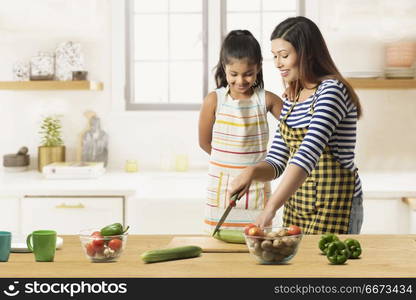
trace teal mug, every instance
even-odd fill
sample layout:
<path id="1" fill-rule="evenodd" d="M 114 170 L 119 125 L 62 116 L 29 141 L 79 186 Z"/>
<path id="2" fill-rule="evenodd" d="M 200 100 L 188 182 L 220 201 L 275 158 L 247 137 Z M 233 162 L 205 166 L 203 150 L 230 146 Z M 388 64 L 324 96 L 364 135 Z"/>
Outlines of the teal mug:
<path id="1" fill-rule="evenodd" d="M 0 231 L 0 262 L 7 262 L 9 258 L 11 247 L 11 242 L 12 236 L 11 232 L 5 231 Z"/>
<path id="2" fill-rule="evenodd" d="M 50 262 L 54 261 L 55 252 L 56 248 L 56 241 L 57 235 L 56 231 L 50 230 L 39 230 L 33 232 L 27 236 L 26 242 L 29 249 L 33 252 L 35 256 L 35 260 L 38 262 Z"/>

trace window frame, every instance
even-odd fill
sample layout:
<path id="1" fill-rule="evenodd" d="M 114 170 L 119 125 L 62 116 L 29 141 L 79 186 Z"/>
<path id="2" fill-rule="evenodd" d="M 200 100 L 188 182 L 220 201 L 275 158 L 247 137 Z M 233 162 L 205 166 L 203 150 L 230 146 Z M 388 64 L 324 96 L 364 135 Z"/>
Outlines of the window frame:
<path id="1" fill-rule="evenodd" d="M 134 96 L 134 42 L 134 17 L 133 0 L 126 0 L 125 10 L 126 22 L 125 26 L 126 38 L 126 79 L 125 90 L 126 110 L 130 111 L 139 110 L 175 111 L 198 110 L 200 109 L 201 104 L 195 103 L 136 103 L 133 102 Z M 203 85 L 201 99 L 207 94 L 208 88 L 208 18 L 208 0 L 202 0 L 202 45 Z"/>

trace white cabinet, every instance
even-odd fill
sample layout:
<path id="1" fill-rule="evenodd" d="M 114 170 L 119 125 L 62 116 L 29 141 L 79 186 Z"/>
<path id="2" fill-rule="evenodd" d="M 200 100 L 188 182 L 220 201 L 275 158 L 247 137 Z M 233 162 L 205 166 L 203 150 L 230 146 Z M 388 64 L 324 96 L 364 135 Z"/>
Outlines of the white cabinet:
<path id="1" fill-rule="evenodd" d="M 12 197 L 2 196 L 0 199 L 0 204 L 1 208 L 0 213 L 0 231 L 10 231 L 15 234 L 19 232 L 19 197 Z"/>
<path id="2" fill-rule="evenodd" d="M 207 175 L 204 173 L 172 173 L 157 174 L 143 178 L 137 188 L 137 194 L 133 197 L 129 197 L 126 211 L 127 217 L 126 223 L 131 226 L 130 233 L 135 234 L 205 234 L 204 216 Z"/>
<path id="3" fill-rule="evenodd" d="M 403 202 L 401 198 L 384 199 L 380 198 L 364 198 L 363 204 L 364 210 L 364 218 L 361 233 L 364 234 L 410 234 L 410 211 L 408 206 Z"/>
<path id="4" fill-rule="evenodd" d="M 129 217 L 127 221 L 131 228 L 131 233 L 138 234 L 203 234 L 204 232 L 204 198 L 198 197 L 192 198 L 158 198 L 134 199 L 135 205 L 129 205 L 128 212 Z"/>
<path id="5" fill-rule="evenodd" d="M 80 230 L 92 228 L 100 228 L 106 225 L 117 222 L 124 223 L 123 217 L 124 205 L 124 201 L 123 197 L 25 197 L 21 199 L 21 229 L 23 234 L 29 233 L 35 230 L 46 229 L 56 230 L 60 234 L 78 234 Z"/>

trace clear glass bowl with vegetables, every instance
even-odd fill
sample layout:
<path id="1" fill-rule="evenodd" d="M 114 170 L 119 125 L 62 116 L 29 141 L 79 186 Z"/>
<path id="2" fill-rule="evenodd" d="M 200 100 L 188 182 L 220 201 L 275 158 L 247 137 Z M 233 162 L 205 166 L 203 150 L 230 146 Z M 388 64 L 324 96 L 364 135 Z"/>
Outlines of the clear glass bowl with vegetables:
<path id="1" fill-rule="evenodd" d="M 118 260 L 126 246 L 128 233 L 127 234 L 128 227 L 124 228 L 120 223 L 115 223 L 99 229 L 90 229 L 82 230 L 79 235 L 81 243 L 81 246 L 87 258 L 92 262 L 113 262 Z"/>
<path id="2" fill-rule="evenodd" d="M 250 253 L 255 257 L 260 264 L 281 264 L 286 263 L 292 259 L 296 255 L 298 248 L 303 236 L 299 227 L 295 226 L 285 227 L 266 227 L 262 229 L 255 225 L 251 225 L 247 227 L 244 233 L 245 240 Z"/>

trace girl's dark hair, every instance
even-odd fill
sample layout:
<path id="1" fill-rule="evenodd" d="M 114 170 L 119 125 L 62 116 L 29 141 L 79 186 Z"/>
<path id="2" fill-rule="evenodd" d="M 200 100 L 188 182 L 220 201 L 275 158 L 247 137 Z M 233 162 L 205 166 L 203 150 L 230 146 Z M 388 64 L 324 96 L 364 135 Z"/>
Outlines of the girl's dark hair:
<path id="1" fill-rule="evenodd" d="M 250 31 L 246 30 L 233 30 L 228 33 L 222 44 L 219 60 L 215 68 L 215 79 L 217 88 L 226 87 L 228 84 L 226 80 L 225 65 L 229 64 L 231 59 L 247 59 L 248 63 L 259 66 L 260 70 L 257 74 L 257 79 L 252 88 L 258 87 L 262 88 L 264 87 L 262 67 L 262 57 L 260 45 Z"/>
<path id="2" fill-rule="evenodd" d="M 295 49 L 298 57 L 299 75 L 298 81 L 290 86 L 292 95 L 297 95 L 304 86 L 306 82 L 319 84 L 326 79 L 336 79 L 343 83 L 347 89 L 352 102 L 356 105 L 358 117 L 360 117 L 362 112 L 359 99 L 353 88 L 341 74 L 337 68 L 329 53 L 327 46 L 319 29 L 315 23 L 309 19 L 301 16 L 288 18 L 280 23 L 274 30 L 271 35 L 271 40 L 280 38 L 290 43 Z"/>

